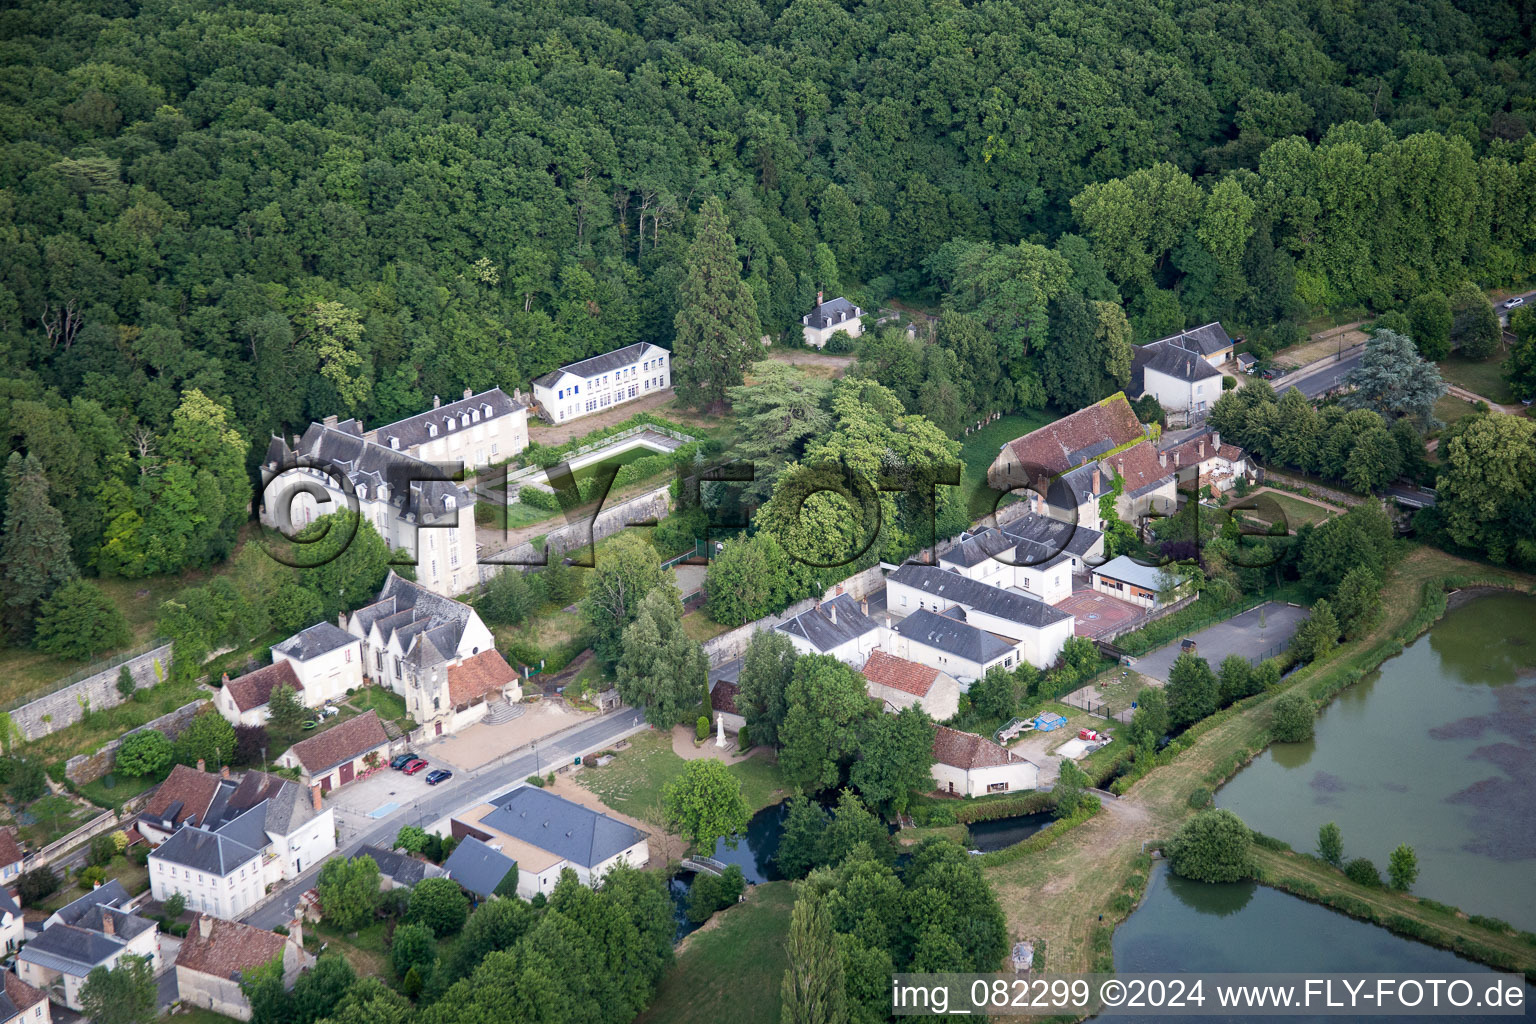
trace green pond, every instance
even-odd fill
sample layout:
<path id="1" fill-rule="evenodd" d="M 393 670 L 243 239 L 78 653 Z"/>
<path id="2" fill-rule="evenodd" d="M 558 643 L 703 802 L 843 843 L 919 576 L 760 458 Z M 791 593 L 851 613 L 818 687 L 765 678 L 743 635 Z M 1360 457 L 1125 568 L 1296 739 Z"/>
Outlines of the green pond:
<path id="1" fill-rule="evenodd" d="M 1113 947 L 1116 969 L 1121 973 L 1208 972 L 1249 972 L 1492 973 L 1490 969 L 1447 951 L 1421 944 L 1288 894 L 1252 883 L 1213 885 L 1180 879 L 1158 864 L 1140 907 L 1115 932 Z M 1117 1014 L 1101 1018 L 1116 1023 L 1137 1017 Z M 1536 997 L 1536 988 L 1526 985 L 1527 998 Z M 1510 1018 L 1480 1017 L 1467 1019 L 1493 1021 Z M 1148 1017 L 1165 1023 L 1178 1017 Z M 1388 1017 L 1360 1018 L 1381 1022 Z M 1294 1021 L 1302 1018 L 1290 1016 L 1278 1019 Z M 1318 1018 L 1335 1021 L 1352 1018 Z"/>
<path id="2" fill-rule="evenodd" d="M 1496 594 L 1476 598 L 1449 612 L 1429 632 L 1338 697 L 1321 713 L 1312 742 L 1274 745 L 1220 790 L 1215 803 L 1235 812 L 1254 828 L 1308 852 L 1314 849 L 1319 826 L 1332 820 L 1342 828 L 1346 858 L 1367 857 L 1384 873 L 1391 850 L 1404 841 L 1415 849 L 1421 871 L 1414 892 L 1477 914 L 1494 916 L 1536 932 L 1536 597 Z"/>

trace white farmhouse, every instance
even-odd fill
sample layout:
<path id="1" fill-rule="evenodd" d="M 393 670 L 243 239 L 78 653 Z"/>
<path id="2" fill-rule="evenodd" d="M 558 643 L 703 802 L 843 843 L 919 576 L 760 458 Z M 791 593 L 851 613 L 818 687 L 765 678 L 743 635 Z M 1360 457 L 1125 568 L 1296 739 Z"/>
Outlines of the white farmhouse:
<path id="1" fill-rule="evenodd" d="M 867 691 L 871 697 L 882 701 L 887 711 L 895 712 L 909 706 L 917 706 L 936 721 L 945 721 L 957 714 L 961 687 L 953 676 L 934 667 L 894 656 L 884 650 L 878 649 L 872 653 L 861 670 L 867 681 Z"/>
<path id="2" fill-rule="evenodd" d="M 805 342 L 808 346 L 820 349 L 840 330 L 854 338 L 861 336 L 863 310 L 844 297 L 839 297 L 824 303 L 822 293 L 818 292 L 816 308 L 802 318 L 803 334 Z"/>
<path id="3" fill-rule="evenodd" d="M 775 629 L 788 637 L 796 650 L 804 654 L 827 654 L 856 668 L 861 667 L 871 651 L 879 646 L 882 636 L 881 628 L 867 613 L 867 601 L 857 602 L 849 595 L 844 594 L 818 604 L 813 608 L 777 625 Z"/>
<path id="4" fill-rule="evenodd" d="M 419 583 L 433 592 L 452 596 L 479 584 L 472 492 L 452 481 L 441 467 L 368 440 L 356 419 L 337 423 L 333 416 L 320 423 L 312 423 L 302 436 L 295 436 L 291 447 L 278 437 L 272 439 L 262 466 L 263 488 L 261 523 L 292 536 L 319 517 L 351 508 L 354 500 L 362 518 L 369 522 L 392 549 L 402 551 L 415 562 Z"/>
<path id="5" fill-rule="evenodd" d="M 320 622 L 271 647 L 273 663 L 285 662 L 290 664 L 301 686 L 301 698 L 306 707 L 316 707 L 344 696 L 348 690 L 362 687 L 362 661 L 360 640 L 337 625 L 329 622 Z"/>
<path id="6" fill-rule="evenodd" d="M 365 432 L 363 439 L 422 461 L 439 464 L 461 465 L 469 472 L 509 459 L 528 447 L 528 399 L 517 389 L 510 398 L 498 387 L 477 394 L 466 388 L 460 400 L 444 404 L 434 395 L 432 410 Z"/>
<path id="7" fill-rule="evenodd" d="M 1036 789 L 1038 784 L 1038 767 L 1032 762 L 983 737 L 941 726 L 937 726 L 933 747 L 935 760 L 932 773 L 939 791 L 959 796 L 978 796 L 986 794 Z"/>
<path id="8" fill-rule="evenodd" d="M 97 967 L 113 968 L 124 955 L 145 957 L 157 975 L 160 968 L 159 930 L 155 923 L 122 909 L 130 902 L 127 892 L 119 882 L 113 879 L 61 908 L 44 921 L 41 934 L 26 943 L 18 954 L 16 971 L 21 980 L 31 987 L 48 992 L 70 1009 L 81 1011 L 80 992 L 91 970 Z"/>
<path id="9" fill-rule="evenodd" d="M 671 386 L 670 351 L 653 344 L 642 342 L 563 366 L 532 380 L 532 393 L 540 413 L 549 422 L 562 423 L 664 390 Z"/>

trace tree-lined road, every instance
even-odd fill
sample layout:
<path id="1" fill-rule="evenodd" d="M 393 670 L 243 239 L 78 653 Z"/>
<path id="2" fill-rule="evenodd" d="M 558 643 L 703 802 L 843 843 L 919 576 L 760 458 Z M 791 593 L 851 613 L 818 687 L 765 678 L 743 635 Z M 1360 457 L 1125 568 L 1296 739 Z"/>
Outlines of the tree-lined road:
<path id="1" fill-rule="evenodd" d="M 1340 353 L 1311 363 L 1275 380 L 1273 386 L 1276 393 L 1281 394 L 1293 387 L 1300 391 L 1308 400 L 1315 400 L 1341 383 L 1343 377 L 1361 363 L 1365 349 L 1364 343 L 1344 350 Z"/>

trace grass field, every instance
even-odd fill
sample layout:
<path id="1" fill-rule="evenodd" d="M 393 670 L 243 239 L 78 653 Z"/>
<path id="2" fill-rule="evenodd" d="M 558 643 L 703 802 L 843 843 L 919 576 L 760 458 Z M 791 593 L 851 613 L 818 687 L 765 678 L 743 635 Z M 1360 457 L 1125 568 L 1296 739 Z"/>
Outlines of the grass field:
<path id="1" fill-rule="evenodd" d="M 578 782 L 599 797 L 614 810 L 656 824 L 664 787 L 681 773 L 686 762 L 672 750 L 670 732 L 644 732 L 633 737 L 630 749 L 623 751 L 609 766 L 585 768 L 577 778 Z M 780 800 L 786 793 L 777 766 L 758 756 L 728 766 L 728 771 L 741 781 L 745 800 L 750 811 L 754 812 Z"/>
<path id="2" fill-rule="evenodd" d="M 1266 500 L 1272 500 L 1278 504 L 1286 517 L 1286 521 L 1293 532 L 1303 525 L 1311 524 L 1315 525 L 1336 514 L 1323 507 L 1290 495 L 1268 489 L 1261 497 Z M 1252 517 L 1264 519 L 1261 509 L 1246 513 Z"/>
<path id="3" fill-rule="evenodd" d="M 362 688 L 348 699 L 349 703 L 362 711 L 371 709 L 376 711 L 381 719 L 395 722 L 400 725 L 403 731 L 409 731 L 415 724 L 407 712 L 404 698 L 390 691 L 377 686 Z"/>
<path id="4" fill-rule="evenodd" d="M 1433 408 L 1434 416 L 1448 426 L 1465 417 L 1474 413 L 1476 409 L 1472 403 L 1460 398 L 1447 394 L 1436 401 Z"/>
<path id="5" fill-rule="evenodd" d="M 995 508 L 996 496 L 987 489 L 987 471 L 1005 443 L 1054 421 L 1057 417 L 1047 412 L 1037 412 L 1024 415 L 1008 415 L 962 439 L 961 454 L 963 465 L 961 486 L 973 520 L 992 513 Z"/>
<path id="6" fill-rule="evenodd" d="M 674 966 L 662 980 L 650 1008 L 636 1018 L 636 1024 L 780 1024 L 779 990 L 788 961 L 785 946 L 795 897 L 793 882 L 772 882 L 752 887 L 747 902 L 717 913 L 707 926 L 688 938 Z"/>
<path id="7" fill-rule="evenodd" d="M 1445 380 L 1496 403 L 1507 404 L 1516 401 L 1502 375 L 1503 364 L 1508 359 L 1508 350 L 1501 348 L 1485 361 L 1470 361 L 1454 356 L 1439 363 L 1441 373 Z"/>
<path id="8" fill-rule="evenodd" d="M 482 500 L 475 505 L 475 517 L 477 526 L 508 530 L 517 530 L 558 516 L 562 513 L 542 510 L 519 502 L 514 502 L 509 506 L 496 505 Z"/>

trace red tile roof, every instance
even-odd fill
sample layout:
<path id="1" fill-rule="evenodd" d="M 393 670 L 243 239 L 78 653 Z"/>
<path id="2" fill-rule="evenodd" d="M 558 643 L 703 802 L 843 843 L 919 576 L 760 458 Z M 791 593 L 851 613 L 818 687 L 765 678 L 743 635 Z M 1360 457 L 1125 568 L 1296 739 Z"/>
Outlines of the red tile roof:
<path id="1" fill-rule="evenodd" d="M 1170 470 L 1174 469 L 1174 457 L 1177 452 L 1179 468 L 1188 468 L 1196 465 L 1203 461 L 1217 457 L 1233 463 L 1240 461 L 1246 457 L 1244 448 L 1228 443 L 1221 444 L 1219 451 L 1212 443 L 1213 438 L 1211 432 L 1192 437 L 1178 445 L 1167 449 Z M 1204 456 L 1200 455 L 1202 442 L 1204 447 Z"/>
<path id="2" fill-rule="evenodd" d="M 882 650 L 877 649 L 871 653 L 864 666 L 862 673 L 870 682 L 891 687 L 921 697 L 926 696 L 939 673 L 936 669 L 894 656 Z"/>
<path id="3" fill-rule="evenodd" d="M 252 710 L 268 703 L 272 691 L 279 685 L 286 685 L 298 692 L 304 688 L 293 669 L 291 662 L 285 659 L 225 682 L 224 687 L 230 694 L 239 710 L 243 712 Z"/>
<path id="4" fill-rule="evenodd" d="M 1111 448 L 1130 443 L 1144 435 L 1144 430 L 1123 392 L 1110 397 L 1014 440 L 1009 445 L 1018 461 L 1031 469 L 1042 468 L 1049 475 L 1055 475 L 1082 463 L 1085 459 L 1072 460 L 1069 455 L 1108 441 Z"/>
<path id="5" fill-rule="evenodd" d="M 280 958 L 288 941 L 284 936 L 241 923 L 200 914 L 194 919 L 175 959 L 175 965 L 228 980 L 235 972 L 247 972 Z M 207 937 L 201 933 L 204 921 L 210 925 Z"/>
<path id="6" fill-rule="evenodd" d="M 370 709 L 362 715 L 339 724 L 317 735 L 293 745 L 291 751 L 308 774 L 314 775 L 328 770 L 388 743 L 388 738 L 376 712 Z"/>
<path id="7" fill-rule="evenodd" d="M 730 714 L 740 714 L 737 704 L 737 697 L 739 693 L 739 686 L 735 683 L 723 679 L 716 682 L 715 686 L 710 695 L 712 710 Z"/>
<path id="8" fill-rule="evenodd" d="M 0 865 L 9 865 L 22 861 L 24 856 L 17 842 L 14 831 L 8 828 L 0 830 Z"/>
<path id="9" fill-rule="evenodd" d="M 464 660 L 458 664 L 449 666 L 447 673 L 450 701 L 455 706 L 465 705 L 499 690 L 518 679 L 517 673 L 495 649 L 489 649 Z"/>
<path id="10" fill-rule="evenodd" d="M 154 819 L 164 818 L 169 807 L 175 802 L 180 801 L 182 806 L 178 812 L 174 823 L 179 825 L 195 813 L 198 824 L 203 824 L 208 809 L 214 798 L 219 781 L 216 775 L 184 765 L 176 765 L 166 780 L 157 788 L 141 814 L 143 818 Z"/>
<path id="11" fill-rule="evenodd" d="M 27 984 L 10 970 L 4 972 L 4 993 L 19 1012 L 24 1012 L 47 998 L 46 993 Z"/>
<path id="12" fill-rule="evenodd" d="M 937 762 L 965 770 L 1019 763 L 1026 761 L 1003 747 L 978 735 L 963 732 L 940 725 L 936 727 L 933 752 Z"/>
<path id="13" fill-rule="evenodd" d="M 1165 467 L 1159 462 L 1159 453 L 1150 441 L 1145 441 L 1124 451 L 1106 458 L 1102 461 L 1109 466 L 1124 480 L 1124 494 L 1136 495 L 1171 477 L 1175 472 L 1169 458 L 1169 465 Z"/>

